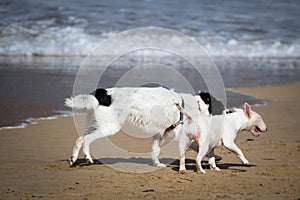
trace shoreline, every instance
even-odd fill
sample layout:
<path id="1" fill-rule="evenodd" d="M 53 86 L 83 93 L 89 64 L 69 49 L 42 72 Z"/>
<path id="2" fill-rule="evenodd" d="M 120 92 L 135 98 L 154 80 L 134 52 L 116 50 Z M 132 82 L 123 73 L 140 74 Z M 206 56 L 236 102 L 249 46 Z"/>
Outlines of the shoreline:
<path id="1" fill-rule="evenodd" d="M 33 125 L 38 123 L 38 121 L 45 120 L 53 120 L 62 117 L 71 117 L 74 115 L 73 114 L 72 110 L 68 110 L 67 108 L 64 110 L 53 110 L 50 112 L 48 113 L 53 113 L 48 115 L 43 116 L 35 117 L 30 116 L 27 118 L 14 125 L 1 126 L 0 128 L 0 132 L 1 130 L 12 129 L 20 129 L 25 128 L 30 125 Z M 247 98 L 250 105 L 255 106 L 262 106 L 267 105 L 268 101 L 267 101 L 263 99 L 256 98 L 255 96 L 243 94 L 243 93 L 233 91 L 236 89 L 232 88 L 229 88 L 231 89 L 226 89 L 227 93 L 228 93 L 227 96 L 230 95 L 240 96 L 242 98 Z M 226 107 L 229 109 L 232 107 Z"/>
<path id="2" fill-rule="evenodd" d="M 300 126 L 298 120 L 300 94 L 298 92 L 300 88 L 300 83 L 292 83 L 292 84 L 252 88 L 234 89 L 245 94 L 251 94 L 270 101 L 266 106 L 252 107 L 261 114 L 268 126 L 268 132 L 257 138 L 246 132 L 240 132 L 236 142 L 252 165 L 246 166 L 242 165 L 237 157 L 223 147 L 217 149 L 216 153 L 224 158 L 217 164 L 221 168 L 220 172 L 210 171 L 204 161 L 204 167 L 207 173 L 204 175 L 195 173 L 195 160 L 196 153 L 192 151 L 187 151 L 187 174 L 183 175 L 178 174 L 178 162 L 172 163 L 166 168 L 147 173 L 128 173 L 115 170 L 103 164 L 99 164 L 70 168 L 67 162 L 77 135 L 72 117 L 62 117 L 52 120 L 41 120 L 36 124 L 28 126 L 22 129 L 11 129 L 1 130 L 0 151 L 1 155 L 0 162 L 1 174 L 0 199 L 32 199 L 36 198 L 49 199 L 85 199 L 110 199 L 114 198 L 147 199 L 159 198 L 172 199 L 184 198 L 197 199 L 298 199 L 300 195 L 300 182 L 298 178 L 300 174 L 300 137 L 299 132 Z M 136 145 L 127 139 L 120 137 L 129 146 Z M 149 153 L 151 140 L 143 145 Z M 119 139 L 117 134 L 114 139 Z M 82 152 L 79 157 L 83 158 Z"/>
<path id="3" fill-rule="evenodd" d="M 49 116 L 35 117 L 30 117 L 24 120 L 19 124 L 8 126 L 6 126 L 0 127 L 0 131 L 4 130 L 15 129 L 22 129 L 27 127 L 31 125 L 37 125 L 39 121 L 43 121 L 54 120 L 61 118 L 68 117 L 72 117 L 72 114 L 67 114 L 67 111 L 60 111 L 59 112 L 63 113 L 61 114 L 54 114 Z M 64 114 L 63 112 L 64 112 L 66 113 Z"/>
<path id="4" fill-rule="evenodd" d="M 71 110 L 52 110 L 53 114 L 52 115 L 37 117 L 29 117 L 23 120 L 20 124 L 5 126 L 0 127 L 0 131 L 4 130 L 15 129 L 20 129 L 25 128 L 30 125 L 34 125 L 38 124 L 39 121 L 50 120 L 55 120 L 61 118 L 68 117 L 72 117 L 73 115 Z M 273 100 L 264 98 L 259 98 L 255 93 L 256 89 L 259 88 L 263 88 L 278 87 L 288 85 L 300 84 L 300 82 L 291 82 L 293 83 L 284 84 L 280 84 L 266 85 L 258 87 L 252 87 L 232 88 L 228 88 L 225 90 L 232 92 L 236 93 L 236 94 L 249 96 L 251 98 L 255 98 L 254 101 L 261 102 L 261 103 L 250 104 L 251 106 L 256 107 L 267 106 Z"/>
<path id="5" fill-rule="evenodd" d="M 0 56 L 0 67 L 1 71 L 0 80 L 0 91 L 2 95 L 0 103 L 0 108 L 2 111 L 0 118 L 0 127 L 16 125 L 21 125 L 29 119 L 29 123 L 34 118 L 53 116 L 58 115 L 57 111 L 66 110 L 63 104 L 64 98 L 69 97 L 72 93 L 76 74 L 76 70 L 80 65 L 80 59 L 48 58 L 38 58 L 24 59 L 12 58 L 2 59 Z M 287 83 L 299 81 L 300 69 L 300 62 L 295 60 L 289 61 L 283 60 L 279 60 L 275 62 L 271 60 L 259 61 L 259 60 L 243 58 L 239 60 L 233 59 L 213 60 L 217 66 L 227 92 L 227 107 L 240 106 L 246 101 L 253 105 L 250 98 L 230 92 L 232 88 L 241 87 L 252 87 Z M 196 69 L 187 63 L 174 59 L 163 59 L 161 64 L 165 64 L 175 69 L 184 77 L 188 80 L 189 87 L 193 90 L 184 90 L 184 84 L 180 84 L 172 79 L 168 79 L 163 81 L 168 83 L 167 87 L 172 88 L 177 88 L 177 92 L 192 92 L 202 90 L 208 90 L 207 86 L 202 76 L 198 73 Z M 128 70 L 133 68 L 128 68 L 125 66 L 134 66 L 140 63 L 145 64 L 151 61 L 131 60 L 123 60 L 121 59 L 112 65 L 106 70 L 97 86 L 100 87 L 113 87 L 123 75 L 127 74 Z M 133 78 L 133 80 L 142 82 L 148 77 Z M 100 61 L 99 65 L 102 66 Z M 203 70 L 206 70 L 204 66 Z"/>

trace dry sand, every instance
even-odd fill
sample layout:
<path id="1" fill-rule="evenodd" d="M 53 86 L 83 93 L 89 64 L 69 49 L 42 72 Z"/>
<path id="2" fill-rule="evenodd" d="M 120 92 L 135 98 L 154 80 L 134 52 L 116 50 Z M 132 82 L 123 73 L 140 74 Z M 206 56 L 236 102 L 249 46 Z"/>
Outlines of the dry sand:
<path id="1" fill-rule="evenodd" d="M 194 159 L 196 153 L 190 150 L 187 154 L 188 172 L 184 175 L 178 174 L 177 162 L 165 168 L 148 173 L 126 173 L 114 170 L 105 165 L 101 164 L 70 168 L 66 160 L 70 155 L 72 147 L 77 135 L 75 130 L 73 121 L 71 117 L 45 121 L 40 121 L 35 125 L 30 125 L 26 128 L 20 129 L 1 130 L 0 151 L 1 155 L 0 162 L 1 173 L 0 192 L 0 199 L 300 199 L 300 123 L 299 119 L 300 83 L 286 85 L 244 89 L 236 89 L 235 91 L 256 96 L 256 97 L 270 100 L 268 105 L 253 108 L 262 114 L 268 126 L 269 131 L 256 139 L 247 132 L 240 133 L 236 141 L 252 165 L 243 166 L 235 155 L 224 148 L 219 148 L 216 152 L 224 158 L 218 164 L 222 171 L 218 172 L 208 170 L 206 175 L 196 173 Z M 150 146 L 144 140 L 146 149 Z M 130 142 L 126 141 L 130 147 Z"/>

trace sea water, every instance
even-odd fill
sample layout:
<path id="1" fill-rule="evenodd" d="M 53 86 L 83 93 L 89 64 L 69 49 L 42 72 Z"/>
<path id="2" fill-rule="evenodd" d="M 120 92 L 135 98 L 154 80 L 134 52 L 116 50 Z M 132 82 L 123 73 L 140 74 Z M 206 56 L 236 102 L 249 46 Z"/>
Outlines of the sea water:
<path id="1" fill-rule="evenodd" d="M 211 56 L 258 57 L 299 57 L 300 45 L 300 39 L 299 35 L 300 29 L 300 2 L 296 0 L 265 0 L 243 1 L 236 0 L 222 1 L 191 0 L 187 1 L 175 0 L 171 1 L 151 0 L 119 0 L 115 1 L 107 0 L 89 0 L 85 1 L 73 0 L 55 0 L 47 1 L 25 0 L 0 0 L 0 7 L 0 55 L 8 56 L 13 55 L 66 56 L 85 55 L 102 41 L 123 31 L 136 28 L 153 26 L 171 29 L 185 34 L 193 38 L 203 46 Z"/>
<path id="2" fill-rule="evenodd" d="M 300 22 L 300 1 L 273 0 L 253 1 L 199 1 L 193 0 L 187 1 L 133 0 L 111 1 L 105 0 L 67 1 L 0 0 L 0 89 L 1 95 L 0 102 L 1 112 L 0 127 L 29 123 L 35 118 L 65 114 L 66 110 L 63 105 L 64 98 L 72 95 L 73 85 L 77 71 L 81 66 L 86 56 L 98 45 L 110 38 L 114 37 L 123 31 L 145 27 L 160 27 L 184 34 L 200 44 L 211 59 L 216 65 L 222 77 L 227 94 L 227 107 L 239 106 L 246 101 L 253 104 L 262 104 L 266 103 L 252 97 L 234 94 L 230 92 L 230 88 L 259 86 L 295 82 L 300 81 Z M 201 75 L 189 64 L 175 57 L 164 56 L 165 52 L 150 51 L 125 59 L 119 59 L 109 65 L 99 81 L 99 87 L 113 87 L 124 74 L 138 65 L 146 63 L 157 62 L 167 66 L 171 66 L 188 80 L 195 93 L 199 90 L 208 90 L 207 86 Z M 158 34 L 154 37 L 161 43 L 167 42 L 177 42 L 170 39 L 172 35 L 162 35 Z M 115 50 L 120 45 L 133 46 L 138 40 L 125 40 L 115 44 Z M 192 54 L 187 45 L 182 45 L 182 51 Z M 107 52 L 108 58 L 114 55 L 114 48 Z M 174 88 L 179 89 L 180 83 Z M 96 64 L 101 67 L 101 62 Z"/>

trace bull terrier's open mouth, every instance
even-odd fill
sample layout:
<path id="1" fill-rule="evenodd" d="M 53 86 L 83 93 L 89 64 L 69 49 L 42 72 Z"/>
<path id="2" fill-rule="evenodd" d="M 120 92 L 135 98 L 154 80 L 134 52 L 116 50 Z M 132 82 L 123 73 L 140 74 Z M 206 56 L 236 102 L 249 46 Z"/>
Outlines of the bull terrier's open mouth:
<path id="1" fill-rule="evenodd" d="M 261 129 L 257 126 L 255 126 L 256 131 L 258 132 L 262 132 Z"/>
<path id="2" fill-rule="evenodd" d="M 259 135 L 260 137 L 260 135 L 263 131 L 257 126 L 255 126 L 254 130 L 255 134 L 254 135 L 258 137 Z"/>
<path id="3" fill-rule="evenodd" d="M 260 133 L 264 133 L 267 132 L 268 129 L 266 128 L 265 130 L 261 130 L 258 126 L 255 126 L 255 130 Z"/>

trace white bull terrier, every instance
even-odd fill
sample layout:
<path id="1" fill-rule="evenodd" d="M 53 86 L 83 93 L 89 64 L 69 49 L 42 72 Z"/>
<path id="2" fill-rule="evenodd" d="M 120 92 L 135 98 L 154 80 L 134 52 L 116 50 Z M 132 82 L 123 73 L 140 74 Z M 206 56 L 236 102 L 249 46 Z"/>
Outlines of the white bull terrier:
<path id="1" fill-rule="evenodd" d="M 196 161 L 197 172 L 206 173 L 201 164 L 203 157 L 208 154 L 210 168 L 213 170 L 221 170 L 216 166 L 214 154 L 214 148 L 223 145 L 232 151 L 236 153 L 241 160 L 243 164 L 249 164 L 249 161 L 247 160 L 242 152 L 235 143 L 235 139 L 239 131 L 246 130 L 250 132 L 255 136 L 259 136 L 263 132 L 267 131 L 266 125 L 262 118 L 258 113 L 253 111 L 247 103 L 244 104 L 244 110 L 240 109 L 235 109 L 235 112 L 228 114 L 209 117 L 210 116 L 200 115 L 192 116 L 188 113 L 177 103 L 176 106 L 187 118 L 184 122 L 179 134 L 178 138 L 180 161 L 179 173 L 183 174 L 186 172 L 185 163 L 185 151 L 193 140 L 199 145 L 199 149 Z"/>

